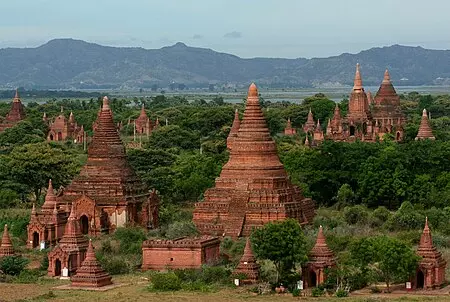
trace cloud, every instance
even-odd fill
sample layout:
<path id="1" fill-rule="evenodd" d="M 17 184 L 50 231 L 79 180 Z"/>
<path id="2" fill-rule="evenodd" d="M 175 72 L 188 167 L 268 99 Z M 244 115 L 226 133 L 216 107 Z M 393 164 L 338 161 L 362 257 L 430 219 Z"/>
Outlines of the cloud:
<path id="1" fill-rule="evenodd" d="M 192 38 L 193 39 L 203 39 L 204 36 L 199 34 L 194 34 Z"/>
<path id="2" fill-rule="evenodd" d="M 224 36 L 224 38 L 230 38 L 237 39 L 242 37 L 242 33 L 237 31 L 231 31 L 233 32 L 226 33 Z"/>

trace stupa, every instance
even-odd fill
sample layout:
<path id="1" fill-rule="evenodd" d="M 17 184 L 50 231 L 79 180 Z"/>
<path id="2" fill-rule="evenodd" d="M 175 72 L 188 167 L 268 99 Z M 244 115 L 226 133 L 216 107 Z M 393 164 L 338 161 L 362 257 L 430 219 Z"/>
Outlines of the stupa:
<path id="1" fill-rule="evenodd" d="M 422 140 L 426 139 L 435 140 L 435 138 L 432 132 L 432 130 L 429 124 L 429 122 L 428 118 L 427 111 L 426 109 L 423 109 L 423 111 L 418 133 L 415 139 L 416 140 Z"/>
<path id="2" fill-rule="evenodd" d="M 91 240 L 90 239 L 87 251 L 86 256 L 80 268 L 78 268 L 75 275 L 71 279 L 71 285 L 74 287 L 86 287 L 90 288 L 95 287 L 101 287 L 112 284 L 111 277 L 108 273 L 103 270 L 96 258 Z"/>
<path id="3" fill-rule="evenodd" d="M 303 129 L 305 133 L 310 133 L 312 134 L 315 128 L 315 123 L 312 111 L 311 112 L 311 108 L 310 107 L 308 114 L 306 123 L 303 125 Z"/>
<path id="4" fill-rule="evenodd" d="M 48 271 L 48 276 L 60 276 L 63 268 L 67 268 L 69 276 L 75 273 L 76 271 L 81 265 L 86 256 L 86 252 L 88 245 L 88 240 L 81 232 L 79 221 L 75 218 L 75 212 L 72 205 L 71 213 L 65 226 L 64 236 L 63 236 L 57 245 L 48 255 L 49 264 Z"/>
<path id="5" fill-rule="evenodd" d="M 288 136 L 292 136 L 296 134 L 296 129 L 292 127 L 291 121 L 290 118 L 288 118 L 285 129 L 284 130 L 284 134 Z"/>
<path id="6" fill-rule="evenodd" d="M 2 236 L 2 240 L 0 246 L 0 258 L 8 256 L 12 256 L 15 254 L 10 236 L 9 234 L 7 225 L 5 223 L 4 228 L 3 234 Z"/>
<path id="7" fill-rule="evenodd" d="M 47 141 L 63 141 L 68 139 L 72 139 L 76 143 L 83 143 L 84 138 L 85 140 L 84 127 L 82 126 L 80 127 L 75 120 L 73 112 L 70 112 L 69 119 L 66 119 L 63 111 L 63 107 L 61 107 L 61 113 L 56 117 L 54 121 L 49 124 L 49 131 L 47 137 Z"/>
<path id="8" fill-rule="evenodd" d="M 23 104 L 21 102 L 19 95 L 18 90 L 16 89 L 14 98 L 9 112 L 4 119 L 0 124 L 0 132 L 8 128 L 10 128 L 25 118 L 25 112 Z"/>
<path id="9" fill-rule="evenodd" d="M 259 264 L 256 263 L 256 259 L 254 255 L 251 247 L 251 243 L 249 238 L 247 238 L 243 256 L 242 256 L 238 265 L 233 272 L 234 275 L 244 274 L 246 277 L 246 279 L 240 281 L 245 284 L 250 284 L 255 283 L 259 280 L 260 274 L 259 270 L 260 268 Z"/>
<path id="10" fill-rule="evenodd" d="M 147 115 L 143 104 L 141 110 L 139 117 L 135 120 L 136 133 L 149 135 L 151 132 L 153 128 L 152 122 L 148 116 Z"/>
<path id="11" fill-rule="evenodd" d="M 438 287 L 446 282 L 445 277 L 446 262 L 442 255 L 433 245 L 431 232 L 428 223 L 428 219 L 426 219 L 424 229 L 420 239 L 419 246 L 416 253 L 421 257 L 415 278 L 413 282 L 415 288 L 432 289 Z"/>
<path id="12" fill-rule="evenodd" d="M 316 242 L 313 248 L 310 252 L 308 256 L 308 262 L 304 265 L 302 270 L 304 283 L 305 288 L 318 286 L 326 281 L 326 277 L 325 270 L 336 266 L 336 263 L 334 254 L 327 245 L 322 226 L 320 226 Z"/>
<path id="13" fill-rule="evenodd" d="M 244 116 L 237 135 L 234 140 L 231 148 L 229 161 L 223 166 L 220 176 L 215 180 L 215 187 L 206 190 L 203 202 L 196 203 L 193 215 L 193 220 L 201 234 L 218 235 L 235 237 L 248 236 L 254 227 L 260 227 L 268 222 L 294 218 L 302 224 L 311 223 L 314 216 L 314 203 L 311 199 L 303 197 L 300 189 L 292 184 L 278 157 L 275 142 L 271 137 L 264 117 L 260 107 L 257 87 L 253 83 L 249 89 Z"/>

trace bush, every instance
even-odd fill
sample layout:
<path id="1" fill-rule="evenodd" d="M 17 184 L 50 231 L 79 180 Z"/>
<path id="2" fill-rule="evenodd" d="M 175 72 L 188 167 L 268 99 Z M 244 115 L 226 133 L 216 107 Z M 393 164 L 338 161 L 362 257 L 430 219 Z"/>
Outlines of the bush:
<path id="1" fill-rule="evenodd" d="M 132 271 L 132 264 L 129 262 L 133 260 L 126 257 L 118 256 L 106 256 L 100 253 L 96 254 L 98 260 L 103 268 L 104 269 L 110 274 L 113 275 L 124 274 L 128 273 Z"/>
<path id="2" fill-rule="evenodd" d="M 4 272 L 5 274 L 10 275 L 16 276 L 20 274 L 29 262 L 29 260 L 20 256 L 6 256 L 8 257 L 3 257 L 0 263 L 0 270 Z"/>
<path id="3" fill-rule="evenodd" d="M 24 271 L 23 269 L 14 281 L 16 283 L 24 283 L 28 284 L 32 283 L 36 283 L 41 275 L 42 277 L 42 272 L 38 270 L 29 270 L 25 269 Z"/>
<path id="4" fill-rule="evenodd" d="M 163 291 L 176 291 L 181 289 L 181 281 L 174 272 L 170 272 L 166 273 L 153 273 L 151 276 L 151 288 L 152 290 Z"/>
<path id="5" fill-rule="evenodd" d="M 48 255 L 49 254 L 45 253 L 43 258 L 42 259 L 40 263 L 40 267 L 39 270 L 43 271 L 47 271 L 48 269 L 49 264 Z"/>
<path id="6" fill-rule="evenodd" d="M 383 206 L 379 206 L 378 208 L 373 211 L 371 216 L 384 222 L 385 222 L 390 218 L 391 214 L 389 210 L 385 207 Z"/>
<path id="7" fill-rule="evenodd" d="M 209 284 L 215 283 L 222 284 L 228 284 L 230 283 L 231 271 L 223 267 L 217 266 L 218 267 L 208 266 L 203 266 L 202 269 L 202 275 L 201 279 L 204 283 Z"/>
<path id="8" fill-rule="evenodd" d="M 339 298 L 343 297 L 348 297 L 349 294 L 347 290 L 342 289 L 338 289 L 335 294 L 337 298 L 338 296 Z"/>
<path id="9" fill-rule="evenodd" d="M 166 237 L 170 239 L 173 239 L 186 236 L 194 236 L 198 234 L 198 231 L 196 227 L 192 221 L 178 221 L 169 225 L 166 232 Z"/>
<path id="10" fill-rule="evenodd" d="M 312 289 L 311 294 L 314 297 L 319 297 L 325 294 L 325 291 L 322 289 L 318 287 L 316 287 Z"/>
<path id="11" fill-rule="evenodd" d="M 369 214 L 366 207 L 361 205 L 355 205 L 357 206 L 347 207 L 344 210 L 344 217 L 345 221 L 349 224 L 363 224 L 367 223 L 369 216 Z"/>
<path id="12" fill-rule="evenodd" d="M 299 297 L 301 294 L 301 290 L 296 288 L 296 290 L 295 288 L 292 292 L 293 297 Z"/>
<path id="13" fill-rule="evenodd" d="M 422 229 L 425 221 L 425 216 L 415 209 L 409 201 L 405 201 L 392 217 L 388 220 L 388 228 L 391 230 L 403 230 Z"/>
<path id="14" fill-rule="evenodd" d="M 116 230 L 114 234 L 114 239 L 118 240 L 120 244 L 120 252 L 124 254 L 142 254 L 142 242 L 147 239 L 144 229 L 137 227 L 129 227 L 123 228 L 121 227 Z"/>
<path id="15" fill-rule="evenodd" d="M 370 286 L 370 290 L 372 294 L 377 294 L 382 292 L 380 288 L 376 286 L 372 286 L 371 288 Z"/>

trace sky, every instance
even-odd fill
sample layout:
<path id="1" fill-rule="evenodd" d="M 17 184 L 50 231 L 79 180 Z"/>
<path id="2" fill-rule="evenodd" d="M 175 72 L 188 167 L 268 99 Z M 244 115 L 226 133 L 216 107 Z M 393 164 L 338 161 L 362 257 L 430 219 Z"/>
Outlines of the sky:
<path id="1" fill-rule="evenodd" d="M 355 53 L 369 48 L 401 44 L 436 49 L 450 49 L 450 0 L 286 0 L 65 0 L 0 0 L 0 47 L 36 47 L 56 38 L 75 38 L 104 45 L 140 47 L 150 49 L 159 48 L 181 42 L 191 46 L 209 48 L 247 58 L 254 57 L 274 57 L 295 58 L 328 57 L 346 52 Z"/>

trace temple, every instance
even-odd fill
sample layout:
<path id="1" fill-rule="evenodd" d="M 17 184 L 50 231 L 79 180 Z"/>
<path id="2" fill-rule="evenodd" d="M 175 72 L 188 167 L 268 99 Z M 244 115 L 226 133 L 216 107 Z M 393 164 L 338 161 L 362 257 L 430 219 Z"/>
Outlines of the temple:
<path id="1" fill-rule="evenodd" d="M 325 136 L 321 136 L 317 127 L 312 127 L 313 118 L 311 111 L 308 115 L 308 119 L 304 127 L 304 133 L 315 133 L 314 136 L 322 140 L 325 138 L 337 141 L 341 141 L 352 142 L 357 140 L 369 142 L 374 142 L 378 140 L 382 140 L 385 134 L 392 135 L 395 140 L 399 141 L 403 140 L 404 132 L 404 127 L 406 120 L 400 106 L 400 98 L 397 94 L 392 84 L 388 70 L 385 71 L 384 77 L 382 82 L 374 99 L 370 92 L 365 93 L 359 64 L 357 64 L 356 69 L 353 88 L 349 100 L 347 115 L 342 118 L 339 107 L 337 104 L 334 112 L 333 117 L 328 123 Z"/>
<path id="2" fill-rule="evenodd" d="M 260 107 L 257 86 L 253 83 L 249 88 L 244 117 L 240 124 L 239 130 L 233 141 L 229 161 L 223 166 L 220 176 L 216 179 L 214 187 L 207 190 L 204 195 L 204 201 L 196 203 L 193 215 L 193 220 L 201 234 L 229 236 L 233 237 L 248 236 L 254 227 L 260 227 L 268 222 L 293 218 L 302 224 L 311 223 L 314 216 L 314 202 L 308 198 L 304 198 L 300 189 L 292 184 L 279 159 L 275 143 L 271 137 L 264 117 Z"/>
<path id="3" fill-rule="evenodd" d="M 428 223 L 428 219 L 426 219 L 425 226 L 419 242 L 419 246 L 416 253 L 422 258 L 419 263 L 415 278 L 414 277 L 413 284 L 414 288 L 419 289 L 432 289 L 441 286 L 446 282 L 445 277 L 446 262 L 442 256 L 433 245 L 431 232 Z"/>
<path id="4" fill-rule="evenodd" d="M 9 113 L 6 116 L 0 123 L 0 132 L 4 131 L 5 129 L 10 128 L 12 127 L 25 118 L 25 112 L 24 107 L 20 99 L 19 94 L 17 88 L 15 94 Z"/>
<path id="5" fill-rule="evenodd" d="M 112 284 L 111 277 L 107 272 L 103 270 L 96 258 L 91 240 L 89 240 L 89 243 L 85 258 L 80 268 L 78 268 L 75 275 L 71 279 L 71 285 L 74 287 L 93 288 L 106 286 Z"/>
<path id="6" fill-rule="evenodd" d="M 72 139 L 76 143 L 83 143 L 85 138 L 85 134 L 84 127 L 78 125 L 72 112 L 70 112 L 69 119 L 66 119 L 63 112 L 63 108 L 61 106 L 61 113 L 56 117 L 54 121 L 49 123 L 49 127 L 50 129 L 47 136 L 47 141 L 64 141 L 68 139 Z M 45 114 L 42 120 L 47 120 L 47 116 Z"/>
<path id="7" fill-rule="evenodd" d="M 11 240 L 8 230 L 8 228 L 6 224 L 5 223 L 1 242 L 0 247 L 0 258 L 9 256 L 13 256 L 15 253 Z"/>
<path id="8" fill-rule="evenodd" d="M 432 130 L 429 124 L 428 116 L 427 111 L 426 109 L 423 109 L 423 111 L 418 133 L 415 139 L 416 140 L 422 140 L 426 139 L 435 140 L 435 138 L 432 132 Z"/>
<path id="9" fill-rule="evenodd" d="M 143 104 L 141 110 L 139 117 L 135 120 L 136 133 L 149 135 L 151 132 L 153 128 L 152 122 L 148 116 L 147 115 Z"/>
<path id="10" fill-rule="evenodd" d="M 33 210 L 28 228 L 28 247 L 36 247 L 42 241 L 52 244 L 62 237 L 65 224 L 70 212 L 69 204 L 73 206 L 76 219 L 80 221 L 82 233 L 93 236 L 114 231 L 118 227 L 128 224 L 139 224 L 148 228 L 155 228 L 158 224 L 158 210 L 159 200 L 155 190 L 149 191 L 127 162 L 124 146 L 115 127 L 108 99 L 104 97 L 101 111 L 96 122 L 97 126 L 88 149 L 88 161 L 66 189 L 55 197 L 52 189 L 47 191 L 46 201 L 40 211 Z"/>
<path id="11" fill-rule="evenodd" d="M 304 285 L 305 288 L 314 287 L 324 283 L 326 280 L 326 269 L 332 268 L 336 266 L 336 262 L 334 254 L 327 246 L 325 237 L 323 233 L 323 229 L 320 225 L 316 242 L 313 248 L 310 252 L 308 256 L 308 262 L 303 266 L 302 270 Z"/>
<path id="12" fill-rule="evenodd" d="M 61 276 L 62 268 L 68 268 L 68 276 L 73 275 L 80 266 L 85 258 L 88 245 L 88 240 L 81 232 L 79 221 L 75 218 L 75 212 L 72 205 L 71 213 L 65 226 L 64 234 L 56 246 L 48 255 L 49 264 L 48 271 L 48 276 Z"/>
<path id="13" fill-rule="evenodd" d="M 284 134 L 288 136 L 292 136 L 296 134 L 296 129 L 294 128 L 292 128 L 292 126 L 290 118 L 288 118 L 285 129 L 284 130 Z"/>
<path id="14" fill-rule="evenodd" d="M 142 247 L 143 256 L 142 259 L 142 270 L 156 270 L 200 268 L 204 265 L 210 264 L 211 265 L 215 264 L 219 261 L 220 253 L 220 241 L 218 237 L 205 236 L 198 238 L 186 238 L 184 237 L 172 240 L 167 240 L 155 239 L 144 241 Z"/>
<path id="15" fill-rule="evenodd" d="M 315 129 L 315 125 L 314 118 L 310 107 L 310 110 L 309 110 L 306 123 L 303 125 L 303 129 L 305 133 L 310 134 L 311 134 L 311 136 Z"/>
<path id="16" fill-rule="evenodd" d="M 251 247 L 251 243 L 249 238 L 247 238 L 246 243 L 244 250 L 243 256 L 242 256 L 238 265 L 233 272 L 234 275 L 243 275 L 247 277 L 240 281 L 244 284 L 251 284 L 255 283 L 259 280 L 260 274 L 260 266 L 256 263 L 256 259 L 254 255 Z"/>

